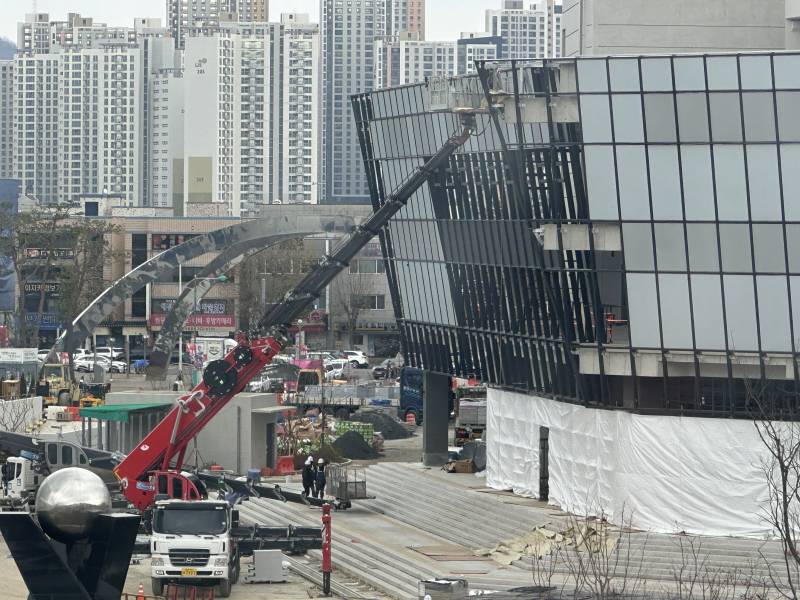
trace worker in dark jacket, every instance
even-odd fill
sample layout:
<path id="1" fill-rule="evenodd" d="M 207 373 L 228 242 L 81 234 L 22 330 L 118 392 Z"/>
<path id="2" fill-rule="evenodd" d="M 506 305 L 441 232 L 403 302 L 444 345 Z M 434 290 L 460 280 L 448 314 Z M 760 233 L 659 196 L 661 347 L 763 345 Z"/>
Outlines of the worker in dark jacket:
<path id="1" fill-rule="evenodd" d="M 305 496 L 310 497 L 314 497 L 314 491 L 315 477 L 316 475 L 312 456 L 309 456 L 306 461 L 302 473 L 302 483 Z"/>
<path id="2" fill-rule="evenodd" d="M 323 458 L 319 458 L 317 467 L 315 484 L 316 494 L 316 498 L 322 499 L 324 495 L 324 491 L 326 484 L 325 466 L 325 462 Z"/>

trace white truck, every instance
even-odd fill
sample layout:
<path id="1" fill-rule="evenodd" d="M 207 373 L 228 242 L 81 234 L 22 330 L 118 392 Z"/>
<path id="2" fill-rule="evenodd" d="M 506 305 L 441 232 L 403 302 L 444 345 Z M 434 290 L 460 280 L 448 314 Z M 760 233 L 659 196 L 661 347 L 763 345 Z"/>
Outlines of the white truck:
<path id="1" fill-rule="evenodd" d="M 44 477 L 35 471 L 33 461 L 33 457 L 9 457 L 2 467 L 2 477 L 4 498 L 13 505 L 20 503 L 30 495 L 35 493 Z"/>
<path id="2" fill-rule="evenodd" d="M 232 586 L 238 579 L 240 571 L 240 555 L 236 539 L 232 534 L 232 528 L 238 527 L 238 510 L 232 510 L 228 502 L 209 500 L 162 500 L 155 503 L 152 516 L 151 563 L 152 590 L 154 595 L 161 596 L 167 583 L 216 582 L 219 588 L 219 597 L 226 598 L 230 596 Z"/>

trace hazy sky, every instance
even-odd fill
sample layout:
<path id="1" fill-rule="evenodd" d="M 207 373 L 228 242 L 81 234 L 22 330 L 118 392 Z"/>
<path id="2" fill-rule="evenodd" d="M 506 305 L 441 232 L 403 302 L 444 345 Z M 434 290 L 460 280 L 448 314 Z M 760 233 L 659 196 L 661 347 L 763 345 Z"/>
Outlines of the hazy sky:
<path id="1" fill-rule="evenodd" d="M 154 17 L 165 18 L 165 0 L 37 0 L 37 11 L 49 13 L 51 20 L 64 20 L 67 12 L 76 12 L 93 17 L 98 21 L 114 25 L 132 26 L 134 17 Z M 488 8 L 499 8 L 502 0 L 427 0 L 426 29 L 427 39 L 434 40 L 456 39 L 460 31 L 484 31 L 484 11 Z M 32 0 L 0 0 L 0 36 L 9 38 L 16 43 L 16 22 L 24 20 L 25 14 L 32 11 Z M 319 0 L 270 0 L 270 19 L 277 21 L 281 12 L 309 12 L 313 21 L 318 21 Z"/>

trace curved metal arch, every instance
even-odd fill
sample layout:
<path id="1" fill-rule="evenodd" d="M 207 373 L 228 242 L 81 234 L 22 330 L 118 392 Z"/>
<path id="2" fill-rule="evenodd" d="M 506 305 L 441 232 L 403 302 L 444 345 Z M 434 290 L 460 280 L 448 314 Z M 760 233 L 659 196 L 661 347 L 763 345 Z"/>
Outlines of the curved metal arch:
<path id="1" fill-rule="evenodd" d="M 185 287 L 169 312 L 163 324 L 150 356 L 150 363 L 147 373 L 147 380 L 165 380 L 167 373 L 167 368 L 173 349 L 179 338 L 182 330 L 194 307 L 195 298 L 200 299 L 218 282 L 206 278 L 213 278 L 228 272 L 247 258 L 283 241 L 318 234 L 324 232 L 295 232 L 277 236 L 269 236 L 240 243 L 230 247 L 207 264 L 200 274 L 203 279 L 198 279 L 192 284 Z"/>
<path id="2" fill-rule="evenodd" d="M 163 276 L 174 273 L 178 265 L 209 252 L 216 252 L 240 243 L 259 238 L 263 239 L 271 235 L 284 235 L 291 231 L 295 236 L 310 235 L 321 232 L 350 231 L 354 225 L 352 219 L 336 216 L 317 216 L 284 215 L 275 217 L 267 217 L 244 222 L 200 235 L 159 254 L 140 265 L 113 283 L 78 315 L 56 342 L 50 352 L 72 352 L 95 328 L 112 314 L 113 310 L 134 293 Z"/>

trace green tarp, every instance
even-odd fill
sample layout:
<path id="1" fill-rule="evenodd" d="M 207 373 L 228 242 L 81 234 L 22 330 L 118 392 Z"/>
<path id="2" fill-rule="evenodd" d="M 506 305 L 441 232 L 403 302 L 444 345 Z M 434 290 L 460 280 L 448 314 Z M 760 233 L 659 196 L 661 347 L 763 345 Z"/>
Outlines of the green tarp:
<path id="1" fill-rule="evenodd" d="M 136 404 L 105 405 L 94 407 L 81 408 L 79 411 L 80 417 L 93 418 L 106 421 L 124 422 L 125 423 L 129 422 L 129 417 L 131 413 L 169 407 L 170 403 L 140 403 Z"/>

